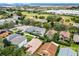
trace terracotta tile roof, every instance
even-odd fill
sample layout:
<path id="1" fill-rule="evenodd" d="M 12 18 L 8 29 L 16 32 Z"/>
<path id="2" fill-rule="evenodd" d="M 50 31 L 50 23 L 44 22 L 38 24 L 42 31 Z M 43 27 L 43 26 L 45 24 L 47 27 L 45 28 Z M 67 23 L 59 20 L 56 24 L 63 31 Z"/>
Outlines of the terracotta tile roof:
<path id="1" fill-rule="evenodd" d="M 58 45 L 56 43 L 52 42 L 50 43 L 46 43 L 42 45 L 39 49 L 37 53 L 40 55 L 42 55 L 51 56 L 51 55 L 55 56 L 57 49 Z"/>

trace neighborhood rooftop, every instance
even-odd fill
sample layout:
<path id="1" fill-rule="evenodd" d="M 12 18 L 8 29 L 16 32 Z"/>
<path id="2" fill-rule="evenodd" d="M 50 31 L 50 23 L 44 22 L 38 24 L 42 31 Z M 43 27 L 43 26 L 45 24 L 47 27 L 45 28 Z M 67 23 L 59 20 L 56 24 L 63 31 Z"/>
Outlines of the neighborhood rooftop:
<path id="1" fill-rule="evenodd" d="M 60 48 L 58 55 L 59 56 L 77 56 L 77 53 L 70 48 L 68 47 L 64 48 Z"/>

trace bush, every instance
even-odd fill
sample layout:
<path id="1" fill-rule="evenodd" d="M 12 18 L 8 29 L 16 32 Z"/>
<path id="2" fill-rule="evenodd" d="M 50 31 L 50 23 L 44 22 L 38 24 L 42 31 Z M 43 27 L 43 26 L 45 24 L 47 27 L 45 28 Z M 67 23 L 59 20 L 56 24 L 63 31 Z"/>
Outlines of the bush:
<path id="1" fill-rule="evenodd" d="M 43 16 L 38 17 L 41 19 L 45 19 L 45 17 Z"/>

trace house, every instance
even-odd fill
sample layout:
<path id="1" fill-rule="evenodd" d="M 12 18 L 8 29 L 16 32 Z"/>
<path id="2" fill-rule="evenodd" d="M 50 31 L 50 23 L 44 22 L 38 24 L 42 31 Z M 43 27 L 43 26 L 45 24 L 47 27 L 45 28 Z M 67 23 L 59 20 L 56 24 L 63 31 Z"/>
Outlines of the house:
<path id="1" fill-rule="evenodd" d="M 21 17 L 15 14 L 13 14 L 13 18 L 14 20 L 18 20 L 18 18 Z"/>
<path id="2" fill-rule="evenodd" d="M 26 39 L 22 36 L 18 34 L 12 34 L 7 37 L 7 41 L 12 42 L 10 43 L 19 47 L 19 48 L 23 46 L 27 43 L 27 39 Z"/>
<path id="3" fill-rule="evenodd" d="M 7 30 L 0 30 L 0 38 L 4 38 L 11 34 L 11 32 Z"/>
<path id="4" fill-rule="evenodd" d="M 56 33 L 58 32 L 52 29 L 51 29 L 47 31 L 46 36 L 50 39 L 52 39 L 55 33 Z"/>
<path id="5" fill-rule="evenodd" d="M 74 23 L 73 26 L 79 28 L 79 23 Z"/>
<path id="6" fill-rule="evenodd" d="M 3 19 L 0 20 L 0 25 L 3 25 L 5 22 L 5 20 Z"/>
<path id="7" fill-rule="evenodd" d="M 68 47 L 64 48 L 60 48 L 58 55 L 59 56 L 77 56 L 77 53 L 75 51 Z"/>
<path id="8" fill-rule="evenodd" d="M 26 28 L 25 32 L 27 32 L 35 34 L 40 36 L 44 36 L 46 30 L 47 29 L 38 27 L 32 26 L 28 26 L 30 27 Z"/>
<path id="9" fill-rule="evenodd" d="M 74 34 L 73 37 L 73 39 L 75 43 L 79 43 L 79 35 L 78 34 Z"/>
<path id="10" fill-rule="evenodd" d="M 34 54 L 39 47 L 40 47 L 43 42 L 40 40 L 36 38 L 33 38 L 32 40 L 25 45 L 26 51 L 32 53 L 30 54 Z"/>
<path id="11" fill-rule="evenodd" d="M 71 34 L 70 33 L 65 31 L 61 31 L 60 34 L 60 38 L 64 40 L 68 40 L 70 38 Z"/>
<path id="12" fill-rule="evenodd" d="M 46 30 L 47 29 L 38 27 L 32 26 L 28 26 L 22 25 L 24 26 L 15 27 L 18 29 L 23 31 L 21 32 L 28 32 L 36 35 L 43 36 L 44 36 L 44 35 L 46 31 Z"/>
<path id="13" fill-rule="evenodd" d="M 53 42 L 50 43 L 45 43 L 41 46 L 37 52 L 37 54 L 41 55 L 42 56 L 55 56 L 57 51 L 58 46 L 59 45 Z"/>

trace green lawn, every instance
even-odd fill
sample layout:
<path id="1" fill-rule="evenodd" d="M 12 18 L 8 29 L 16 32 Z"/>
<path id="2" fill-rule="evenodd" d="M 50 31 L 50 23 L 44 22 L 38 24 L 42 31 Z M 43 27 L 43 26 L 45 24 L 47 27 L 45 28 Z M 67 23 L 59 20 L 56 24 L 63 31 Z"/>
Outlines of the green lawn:
<path id="1" fill-rule="evenodd" d="M 60 48 L 69 47 L 75 51 L 79 50 L 79 45 L 74 43 L 72 43 L 71 46 L 60 45 Z"/>
<path id="2" fill-rule="evenodd" d="M 24 37 L 26 37 L 28 42 L 29 41 L 35 36 L 28 33 L 24 33 Z"/>
<path id="3" fill-rule="evenodd" d="M 19 31 L 17 28 L 15 28 L 11 29 L 12 32 L 15 33 Z"/>
<path id="4" fill-rule="evenodd" d="M 22 12 L 22 15 L 26 15 L 26 18 L 30 18 L 34 16 L 39 16 L 37 17 L 41 16 L 44 16 L 45 18 L 51 14 L 42 14 L 34 13 Z"/>

